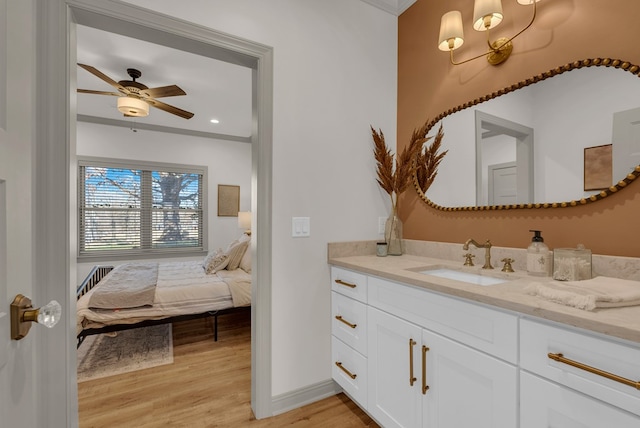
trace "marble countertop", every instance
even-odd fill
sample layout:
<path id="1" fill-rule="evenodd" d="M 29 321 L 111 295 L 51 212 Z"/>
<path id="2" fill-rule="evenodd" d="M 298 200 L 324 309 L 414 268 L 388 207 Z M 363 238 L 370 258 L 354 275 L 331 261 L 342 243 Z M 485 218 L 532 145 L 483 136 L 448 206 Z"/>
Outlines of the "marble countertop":
<path id="1" fill-rule="evenodd" d="M 497 269 L 489 271 L 489 275 L 507 278 L 509 282 L 488 286 L 480 286 L 426 275 L 415 271 L 432 266 L 448 267 L 474 273 L 481 273 L 481 267 L 462 267 L 462 263 L 435 258 L 404 254 L 399 256 L 378 257 L 374 255 L 361 255 L 329 257 L 328 262 L 330 264 L 437 292 L 528 315 L 619 338 L 640 344 L 640 306 L 602 309 L 587 311 L 551 302 L 528 294 L 523 290 L 533 282 L 551 281 L 551 278 L 540 278 L 518 272 L 512 273 L 504 273 Z"/>

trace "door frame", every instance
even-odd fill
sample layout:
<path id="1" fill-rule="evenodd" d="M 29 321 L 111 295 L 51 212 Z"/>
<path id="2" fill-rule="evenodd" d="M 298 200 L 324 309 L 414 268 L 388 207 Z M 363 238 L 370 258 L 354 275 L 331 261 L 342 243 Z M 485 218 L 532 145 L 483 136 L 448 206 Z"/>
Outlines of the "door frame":
<path id="1" fill-rule="evenodd" d="M 253 299 L 251 321 L 251 406 L 257 419 L 272 416 L 271 362 L 271 256 L 273 93 L 273 48 L 115 0 L 37 0 L 36 11 L 38 33 L 36 82 L 37 113 L 36 136 L 35 235 L 37 239 L 34 296 L 40 303 L 55 299 L 63 303 L 63 307 L 75 308 L 76 264 L 77 245 L 75 241 L 74 212 L 71 208 L 75 191 L 75 131 L 76 115 L 75 92 L 76 61 L 75 24 L 81 24 L 116 32 L 136 30 L 179 48 L 212 52 L 251 67 L 253 87 L 252 176 L 253 237 L 251 247 L 254 264 L 252 284 Z M 77 426 L 76 330 L 75 311 L 67 311 L 60 322 L 62 326 L 41 337 L 36 344 L 38 355 L 65 356 L 63 370 L 59 358 L 37 358 L 36 377 L 42 382 L 38 388 L 38 426 Z"/>
<path id="2" fill-rule="evenodd" d="M 475 110 L 475 139 L 476 161 L 476 206 L 488 205 L 482 201 L 489 200 L 483 194 L 488 190 L 483 187 L 483 158 L 482 153 L 483 139 L 489 138 L 499 135 L 505 135 L 515 138 L 516 152 L 518 203 L 532 203 L 534 199 L 534 129 L 520 124 L 479 110 Z"/>

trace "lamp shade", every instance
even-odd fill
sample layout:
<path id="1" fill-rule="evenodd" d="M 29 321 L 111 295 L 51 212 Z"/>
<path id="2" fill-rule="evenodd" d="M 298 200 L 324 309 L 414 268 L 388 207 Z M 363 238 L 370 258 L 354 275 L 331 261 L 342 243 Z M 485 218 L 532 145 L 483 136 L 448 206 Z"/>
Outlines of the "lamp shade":
<path id="1" fill-rule="evenodd" d="M 119 111 L 125 115 L 129 116 L 138 117 L 143 117 L 148 116 L 149 112 L 149 105 L 145 102 L 139 99 L 125 96 L 123 97 L 119 97 L 117 101 L 117 107 Z"/>
<path id="2" fill-rule="evenodd" d="M 475 0 L 474 6 L 473 23 L 473 28 L 478 31 L 484 31 L 488 29 L 493 28 L 501 22 L 503 18 L 501 0 Z M 485 18 L 489 25 L 485 25 Z"/>
<path id="3" fill-rule="evenodd" d="M 464 42 L 464 38 L 461 11 L 454 10 L 442 15 L 438 43 L 438 48 L 443 51 L 453 50 L 459 48 Z"/>
<path id="4" fill-rule="evenodd" d="M 251 228 L 251 213 L 252 212 L 249 211 L 245 212 L 238 212 L 238 228 L 241 229 L 250 230 Z"/>

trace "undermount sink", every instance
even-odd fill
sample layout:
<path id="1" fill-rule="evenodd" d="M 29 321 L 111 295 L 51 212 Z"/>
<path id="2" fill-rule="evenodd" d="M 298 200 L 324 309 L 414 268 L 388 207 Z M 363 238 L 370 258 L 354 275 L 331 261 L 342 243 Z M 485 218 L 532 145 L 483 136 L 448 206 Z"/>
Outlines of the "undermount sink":
<path id="1" fill-rule="evenodd" d="M 419 270 L 418 273 L 454 280 L 476 285 L 487 286 L 504 283 L 509 281 L 509 279 L 502 279 L 491 276 L 459 271 L 457 270 L 445 268 L 435 268 L 429 269 Z"/>

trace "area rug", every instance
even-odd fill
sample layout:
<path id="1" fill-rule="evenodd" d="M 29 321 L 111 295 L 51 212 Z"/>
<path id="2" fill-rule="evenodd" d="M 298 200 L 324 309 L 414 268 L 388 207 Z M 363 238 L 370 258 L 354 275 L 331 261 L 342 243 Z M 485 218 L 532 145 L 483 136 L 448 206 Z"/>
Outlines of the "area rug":
<path id="1" fill-rule="evenodd" d="M 173 363 L 173 346 L 171 324 L 165 324 L 156 326 L 145 327 L 121 331 L 114 335 L 101 334 L 87 337 L 77 352 L 78 362 L 78 383 L 90 380 Z"/>

